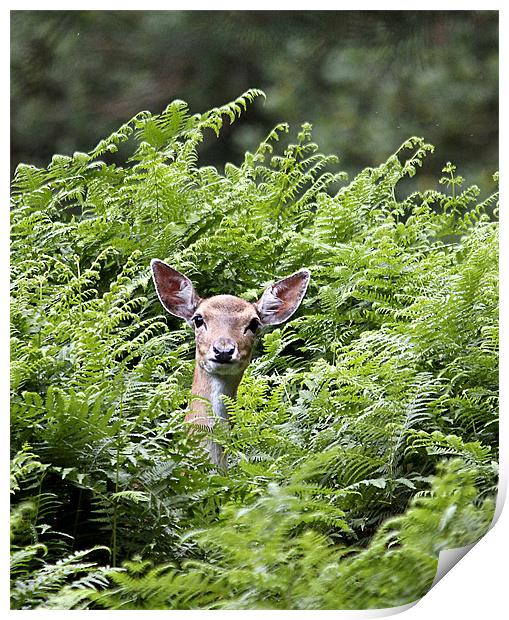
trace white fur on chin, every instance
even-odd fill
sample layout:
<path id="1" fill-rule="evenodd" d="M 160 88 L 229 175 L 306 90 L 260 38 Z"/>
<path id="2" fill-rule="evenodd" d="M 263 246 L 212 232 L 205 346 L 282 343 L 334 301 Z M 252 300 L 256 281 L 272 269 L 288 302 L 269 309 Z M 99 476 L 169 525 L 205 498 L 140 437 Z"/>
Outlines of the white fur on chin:
<path id="1" fill-rule="evenodd" d="M 238 362 L 234 361 L 230 363 L 219 363 L 212 360 L 203 360 L 199 362 L 201 366 L 209 375 L 228 376 L 232 376 L 239 375 L 245 368 Z"/>

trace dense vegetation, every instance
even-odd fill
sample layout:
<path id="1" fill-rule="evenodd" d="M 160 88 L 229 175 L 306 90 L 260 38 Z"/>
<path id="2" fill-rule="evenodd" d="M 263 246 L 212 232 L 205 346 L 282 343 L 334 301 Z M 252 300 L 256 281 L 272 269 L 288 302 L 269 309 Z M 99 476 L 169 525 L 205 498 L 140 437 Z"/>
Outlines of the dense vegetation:
<path id="1" fill-rule="evenodd" d="M 465 187 L 453 164 L 444 166 L 443 191 L 429 190 L 398 198 L 400 181 L 415 175 L 432 146 L 412 137 L 380 167 L 364 169 L 347 185 L 334 157 L 323 155 L 312 141 L 310 124 L 291 137 L 282 123 L 238 166 L 227 163 L 223 172 L 198 163 L 197 148 L 206 133 L 219 133 L 225 121 L 233 122 L 261 92 L 253 90 L 221 108 L 193 116 L 184 102 L 175 100 L 159 115 L 141 112 L 87 154 L 55 155 L 46 169 L 20 164 L 12 185 L 12 470 L 12 607 L 17 608 L 173 609 L 204 608 L 336 609 L 395 606 L 423 596 L 433 580 L 440 550 L 473 542 L 490 527 L 497 482 L 497 308 L 497 192 L 480 201 L 478 187 Z M 304 266 L 313 272 L 309 291 L 296 318 L 263 334 L 235 401 L 228 402 L 232 431 L 215 433 L 229 453 L 230 470 L 218 473 L 207 462 L 197 434 L 188 435 L 183 420 L 193 369 L 192 330 L 163 311 L 150 280 L 149 260 L 160 257 L 191 277 L 202 296 L 229 292 L 255 301 L 267 284 Z M 122 166 L 108 162 L 121 143 L 131 156 Z"/>

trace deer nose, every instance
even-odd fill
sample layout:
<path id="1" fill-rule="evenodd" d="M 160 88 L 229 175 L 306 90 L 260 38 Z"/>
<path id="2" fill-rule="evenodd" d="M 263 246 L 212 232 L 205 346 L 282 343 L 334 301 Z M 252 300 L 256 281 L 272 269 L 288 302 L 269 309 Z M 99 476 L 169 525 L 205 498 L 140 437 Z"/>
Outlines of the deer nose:
<path id="1" fill-rule="evenodd" d="M 216 361 L 223 362 L 230 362 L 235 351 L 236 345 L 234 341 L 228 338 L 220 338 L 213 343 L 212 347 L 215 355 Z"/>

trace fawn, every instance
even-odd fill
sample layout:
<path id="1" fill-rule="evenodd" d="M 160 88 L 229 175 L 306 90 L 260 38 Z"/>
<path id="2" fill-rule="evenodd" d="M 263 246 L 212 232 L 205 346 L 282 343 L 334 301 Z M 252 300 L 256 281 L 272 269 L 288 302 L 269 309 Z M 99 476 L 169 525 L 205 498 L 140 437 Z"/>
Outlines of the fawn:
<path id="1" fill-rule="evenodd" d="M 204 299 L 200 298 L 189 279 L 162 261 L 154 258 L 151 262 L 152 274 L 157 294 L 164 308 L 173 315 L 183 319 L 194 329 L 196 344 L 196 362 L 191 394 L 198 398 L 192 399 L 185 421 L 207 428 L 212 429 L 216 420 L 228 424 L 228 416 L 222 396 L 235 397 L 243 374 L 250 362 L 257 329 L 267 325 L 279 324 L 290 318 L 298 308 L 306 292 L 311 273 L 305 268 L 269 286 L 257 302 L 252 303 L 231 295 L 218 295 Z M 217 442 L 207 441 L 207 448 L 211 463 L 226 469 L 226 459 L 222 448 Z"/>

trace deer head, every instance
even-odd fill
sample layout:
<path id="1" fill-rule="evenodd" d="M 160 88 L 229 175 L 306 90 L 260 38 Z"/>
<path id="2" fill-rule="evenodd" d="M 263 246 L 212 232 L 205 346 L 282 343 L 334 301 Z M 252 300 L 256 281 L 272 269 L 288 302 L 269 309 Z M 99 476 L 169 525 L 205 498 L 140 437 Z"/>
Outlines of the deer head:
<path id="1" fill-rule="evenodd" d="M 309 271 L 304 269 L 268 287 L 256 304 L 231 295 L 219 295 L 204 299 L 199 296 L 188 278 L 160 260 L 154 259 L 151 264 L 156 291 L 163 306 L 169 313 L 185 320 L 194 330 L 196 342 L 196 358 L 198 365 L 211 375 L 238 375 L 243 373 L 249 363 L 257 330 L 262 326 L 279 324 L 290 318 L 298 308 L 305 294 L 310 276 Z"/>
<path id="2" fill-rule="evenodd" d="M 191 281 L 184 275 L 162 261 L 154 258 L 151 262 L 152 273 L 157 294 L 164 308 L 171 314 L 185 320 L 194 331 L 196 344 L 196 364 L 192 393 L 209 401 L 212 407 L 212 413 L 223 419 L 228 419 L 222 400 L 222 395 L 235 397 L 238 385 L 250 361 L 256 334 L 260 327 L 279 324 L 290 318 L 298 308 L 305 294 L 310 277 L 310 271 L 303 269 L 269 286 L 257 302 L 252 303 L 232 295 L 218 295 L 203 299 L 196 292 Z M 200 404 L 191 407 L 191 412 L 186 416 L 186 420 L 212 427 L 214 418 L 204 411 Z M 218 457 L 211 456 L 214 463 Z"/>

